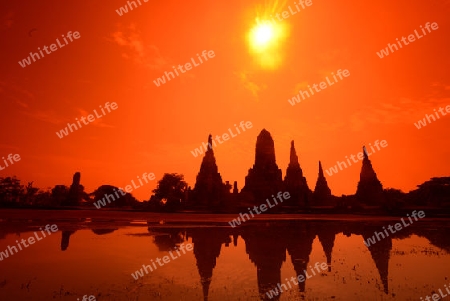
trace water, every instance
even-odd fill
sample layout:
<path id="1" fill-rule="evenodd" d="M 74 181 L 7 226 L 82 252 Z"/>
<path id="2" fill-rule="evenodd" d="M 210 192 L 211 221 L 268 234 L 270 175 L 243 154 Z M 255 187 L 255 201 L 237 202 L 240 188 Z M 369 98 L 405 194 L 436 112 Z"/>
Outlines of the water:
<path id="1" fill-rule="evenodd" d="M 97 300 L 357 300 L 419 300 L 441 289 L 445 293 L 445 285 L 450 286 L 450 241 L 448 220 L 424 220 L 411 225 L 377 242 L 368 249 L 362 241 L 388 225 L 398 222 L 399 218 L 372 220 L 292 220 L 278 221 L 257 219 L 234 229 L 223 224 L 205 222 L 199 223 L 203 218 L 196 221 L 172 223 L 132 221 L 56 220 L 48 222 L 44 219 L 25 222 L 0 222 L 0 252 L 17 245 L 15 241 L 33 236 L 35 231 L 41 233 L 38 228 L 50 224 L 58 224 L 59 231 L 0 261 L 0 300 L 81 300 L 84 295 L 94 295 Z M 130 275 L 146 265 L 151 265 L 153 259 L 157 268 L 136 280 Z M 270 299 L 266 293 L 277 287 L 278 283 L 287 285 L 283 293 Z M 290 277 L 297 277 L 305 269 L 310 278 L 296 286 Z M 155 259 L 169 255 L 170 250 L 177 257 L 160 266 Z M 311 271 L 315 264 L 327 263 L 325 270 Z M 194 249 L 183 253 L 179 247 L 191 243 Z"/>

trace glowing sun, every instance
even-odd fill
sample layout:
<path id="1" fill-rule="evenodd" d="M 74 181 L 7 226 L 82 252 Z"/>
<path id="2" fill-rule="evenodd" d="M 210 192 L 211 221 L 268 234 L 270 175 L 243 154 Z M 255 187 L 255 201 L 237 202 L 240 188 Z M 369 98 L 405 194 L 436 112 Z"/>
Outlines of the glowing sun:
<path id="1" fill-rule="evenodd" d="M 256 24 L 250 30 L 247 37 L 250 51 L 255 57 L 258 63 L 264 68 L 269 69 L 273 69 L 280 65 L 281 61 L 281 45 L 282 43 L 288 35 L 288 29 L 286 25 L 271 21 L 264 21 L 256 20 Z"/>
<path id="2" fill-rule="evenodd" d="M 260 24 L 262 25 L 258 25 L 254 28 L 252 33 L 253 37 L 252 36 L 253 41 L 252 41 L 255 47 L 262 48 L 266 47 L 274 37 L 274 29 L 272 25 L 268 24 Z"/>

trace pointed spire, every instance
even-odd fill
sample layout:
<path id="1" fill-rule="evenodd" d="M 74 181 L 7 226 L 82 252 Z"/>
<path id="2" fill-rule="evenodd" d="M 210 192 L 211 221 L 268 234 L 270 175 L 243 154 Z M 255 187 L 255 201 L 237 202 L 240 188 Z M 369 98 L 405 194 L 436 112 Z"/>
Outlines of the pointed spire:
<path id="1" fill-rule="evenodd" d="M 288 170 L 290 167 L 290 169 L 294 168 L 296 169 L 300 169 L 301 173 L 301 177 L 302 176 L 302 172 L 300 166 L 297 154 L 296 155 L 295 145 L 294 147 L 294 142 L 292 139 L 291 143 L 290 154 L 290 161 L 288 165 Z"/>
<path id="2" fill-rule="evenodd" d="M 364 145 L 363 149 L 364 157 L 362 164 L 362 167 L 360 175 L 360 180 L 365 179 L 369 179 L 369 180 L 377 182 L 378 181 L 377 176 L 375 172 L 371 162 L 368 156 L 367 150 Z"/>
<path id="3" fill-rule="evenodd" d="M 320 159 L 319 161 L 319 177 L 324 177 L 323 171 Z"/>
<path id="4" fill-rule="evenodd" d="M 222 181 L 222 179 L 217 166 L 216 161 L 212 147 L 213 145 L 212 135 L 210 134 L 208 137 L 207 149 L 202 160 L 199 173 L 197 174 L 196 181 L 193 191 L 193 196 L 192 201 L 194 205 L 205 206 L 214 206 L 221 202 L 223 196 L 222 195 L 225 187 Z"/>
<path id="5" fill-rule="evenodd" d="M 212 151 L 212 136 L 213 135 L 209 134 L 208 139 L 208 150 L 211 149 Z"/>
<path id="6" fill-rule="evenodd" d="M 206 149 L 204 158 L 202 163 L 202 167 L 204 162 L 206 163 L 206 162 L 211 165 L 215 165 L 216 164 L 213 149 L 213 145 L 212 136 L 213 135 L 209 134 L 208 139 L 207 149 Z"/>
<path id="7" fill-rule="evenodd" d="M 313 194 L 314 200 L 315 205 L 328 205 L 328 204 L 331 200 L 331 191 L 329 187 L 323 172 L 321 161 L 319 161 L 319 171 L 318 176 Z"/>
<path id="8" fill-rule="evenodd" d="M 368 155 L 367 150 L 365 146 L 363 146 L 363 148 L 364 160 L 368 159 Z"/>
<path id="9" fill-rule="evenodd" d="M 209 289 L 211 281 L 211 278 L 201 278 L 201 281 L 203 293 L 203 299 L 204 301 L 208 301 L 209 293 Z"/>
<path id="10" fill-rule="evenodd" d="M 364 203 L 368 205 L 380 205 L 383 200 L 383 190 L 381 182 L 378 179 L 371 162 L 368 156 L 369 155 L 365 146 L 363 146 L 364 160 L 363 158 L 362 165 L 360 175 L 360 180 L 357 187 L 356 196 L 360 203 Z"/>
<path id="11" fill-rule="evenodd" d="M 294 144 L 294 140 L 291 141 L 290 156 L 290 164 L 296 164 L 294 163 L 298 162 L 298 156 L 297 156 Z"/>
<path id="12" fill-rule="evenodd" d="M 290 192 L 291 198 L 283 205 L 287 206 L 306 206 L 308 201 L 307 197 L 310 192 L 306 179 L 303 175 L 303 172 L 300 166 L 297 154 L 295 148 L 294 142 L 292 139 L 290 150 L 290 161 L 286 170 L 286 175 L 284 179 L 284 184 L 286 191 Z"/>
<path id="13" fill-rule="evenodd" d="M 205 153 L 205 155 L 209 155 L 209 156 L 213 155 L 214 151 L 213 153 L 213 145 L 212 136 L 210 133 L 208 137 L 208 142 L 207 147 Z"/>

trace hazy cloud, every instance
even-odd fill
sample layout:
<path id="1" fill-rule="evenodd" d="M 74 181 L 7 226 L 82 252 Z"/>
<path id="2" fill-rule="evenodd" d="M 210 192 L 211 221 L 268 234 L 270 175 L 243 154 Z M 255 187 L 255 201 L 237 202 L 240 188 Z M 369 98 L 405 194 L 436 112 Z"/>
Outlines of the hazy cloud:
<path id="1" fill-rule="evenodd" d="M 245 89 L 249 90 L 254 97 L 258 99 L 258 96 L 259 92 L 267 88 L 267 86 L 263 84 L 261 85 L 258 84 L 251 79 L 251 74 L 249 74 L 249 72 L 242 71 L 240 72 L 235 72 L 235 75 L 237 75 L 243 85 Z"/>
<path id="2" fill-rule="evenodd" d="M 125 48 L 121 55 L 124 59 L 131 60 L 138 64 L 149 68 L 153 70 L 160 70 L 170 65 L 170 60 L 162 55 L 161 54 L 159 49 L 154 45 L 146 45 L 140 33 L 137 29 L 135 24 L 132 24 L 124 29 L 120 29 L 110 35 L 112 37 L 107 39 Z"/>

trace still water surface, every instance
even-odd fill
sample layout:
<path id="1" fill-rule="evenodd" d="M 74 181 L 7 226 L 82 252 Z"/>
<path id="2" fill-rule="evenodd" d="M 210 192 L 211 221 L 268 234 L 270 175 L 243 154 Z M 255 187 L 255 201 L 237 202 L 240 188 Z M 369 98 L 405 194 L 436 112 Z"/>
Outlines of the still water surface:
<path id="1" fill-rule="evenodd" d="M 369 248 L 362 242 L 393 222 L 379 221 L 259 221 L 235 228 L 205 223 L 179 224 L 164 224 L 141 222 L 126 223 L 104 222 L 58 222 L 59 231 L 0 261 L 0 300 L 76 300 L 84 295 L 95 295 L 97 300 L 325 300 L 419 300 L 450 285 L 450 225 L 448 221 L 421 222 L 412 225 L 378 242 Z M 25 225 L 0 224 L 0 251 L 16 244 L 15 240 L 26 239 L 47 222 Z M 281 283 L 286 284 L 292 277 L 296 277 L 316 263 L 327 263 L 326 270 L 311 277 L 298 285 L 291 284 L 283 293 L 271 299 L 265 294 Z M 168 254 L 170 250 L 177 258 L 169 261 L 136 281 L 130 274 Z M 193 245 L 193 250 L 184 254 L 178 249 L 181 243 Z"/>

